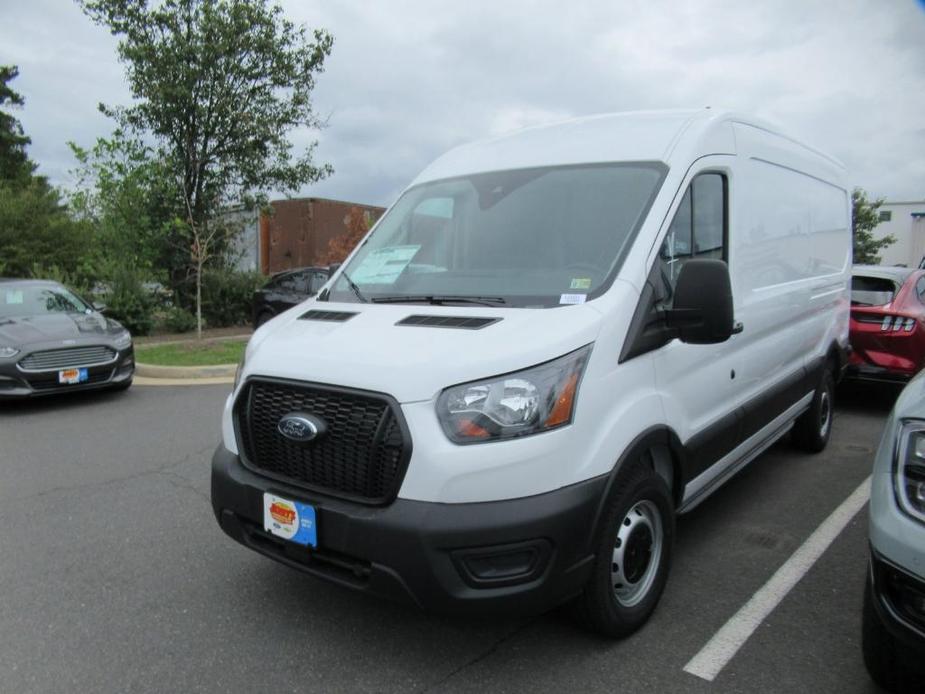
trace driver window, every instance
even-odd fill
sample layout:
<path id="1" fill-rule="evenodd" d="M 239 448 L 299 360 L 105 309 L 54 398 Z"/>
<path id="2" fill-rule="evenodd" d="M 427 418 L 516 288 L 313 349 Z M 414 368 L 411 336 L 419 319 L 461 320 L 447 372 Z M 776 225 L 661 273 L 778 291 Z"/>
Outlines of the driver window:
<path id="1" fill-rule="evenodd" d="M 672 295 L 683 264 L 692 258 L 710 258 L 728 260 L 726 233 L 726 177 L 717 173 L 705 173 L 695 177 L 688 188 L 676 212 L 659 252 L 659 261 L 662 266 L 662 275 Z"/>

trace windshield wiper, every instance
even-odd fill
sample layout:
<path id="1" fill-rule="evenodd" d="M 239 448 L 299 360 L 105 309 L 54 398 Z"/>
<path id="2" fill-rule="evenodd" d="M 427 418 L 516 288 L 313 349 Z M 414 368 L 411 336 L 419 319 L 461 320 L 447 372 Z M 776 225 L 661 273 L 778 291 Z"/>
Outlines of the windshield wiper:
<path id="1" fill-rule="evenodd" d="M 348 284 L 350 288 L 359 300 L 364 303 L 368 303 L 370 301 L 363 294 L 357 284 L 356 285 L 345 271 L 341 271 L 341 276 L 345 279 Z"/>
<path id="2" fill-rule="evenodd" d="M 370 300 L 374 303 L 428 303 L 434 305 L 441 305 L 457 303 L 467 303 L 488 306 L 505 305 L 508 303 L 506 299 L 499 297 L 465 296 L 443 295 L 399 295 L 397 296 L 388 296 L 374 297 Z"/>

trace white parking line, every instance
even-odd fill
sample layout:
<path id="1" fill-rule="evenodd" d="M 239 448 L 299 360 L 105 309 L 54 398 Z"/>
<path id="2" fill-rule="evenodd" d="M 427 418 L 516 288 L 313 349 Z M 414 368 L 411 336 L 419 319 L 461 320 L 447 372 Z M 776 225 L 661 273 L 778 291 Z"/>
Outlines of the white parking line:
<path id="1" fill-rule="evenodd" d="M 808 571 L 868 500 L 870 485 L 869 476 L 812 534 L 777 571 L 683 668 L 687 672 L 708 681 L 713 680 L 766 618 Z"/>

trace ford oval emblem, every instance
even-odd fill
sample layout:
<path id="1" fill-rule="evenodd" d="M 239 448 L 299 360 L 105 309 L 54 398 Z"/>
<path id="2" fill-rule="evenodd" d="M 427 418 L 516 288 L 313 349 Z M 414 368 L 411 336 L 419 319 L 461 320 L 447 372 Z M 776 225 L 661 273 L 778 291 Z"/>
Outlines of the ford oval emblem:
<path id="1" fill-rule="evenodd" d="M 281 435 L 290 440 L 299 443 L 308 443 L 325 433 L 326 429 L 325 421 L 311 414 L 295 413 L 289 413 L 280 418 L 277 425 L 277 429 Z"/>

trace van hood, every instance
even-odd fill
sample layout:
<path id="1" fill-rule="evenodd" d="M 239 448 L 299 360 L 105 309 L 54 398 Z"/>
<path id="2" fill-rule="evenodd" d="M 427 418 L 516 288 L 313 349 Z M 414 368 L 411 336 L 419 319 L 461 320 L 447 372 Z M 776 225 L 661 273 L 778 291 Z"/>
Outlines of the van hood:
<path id="1" fill-rule="evenodd" d="M 411 304 L 352 304 L 309 301 L 269 322 L 254 335 L 248 348 L 243 377 L 259 375 L 335 385 L 387 393 L 403 403 L 433 399 L 441 390 L 452 385 L 520 370 L 555 358 L 596 340 L 602 315 L 590 304 L 540 309 L 438 306 Z M 499 320 L 478 329 L 396 324 L 410 316 L 491 318 Z M 355 313 L 343 322 L 301 318 L 308 310 Z"/>

